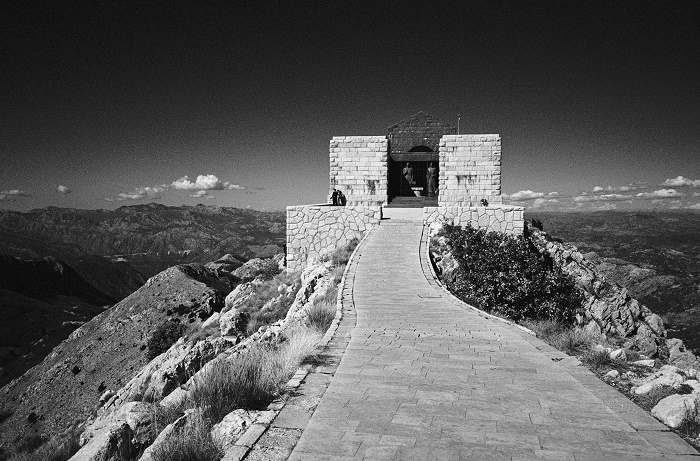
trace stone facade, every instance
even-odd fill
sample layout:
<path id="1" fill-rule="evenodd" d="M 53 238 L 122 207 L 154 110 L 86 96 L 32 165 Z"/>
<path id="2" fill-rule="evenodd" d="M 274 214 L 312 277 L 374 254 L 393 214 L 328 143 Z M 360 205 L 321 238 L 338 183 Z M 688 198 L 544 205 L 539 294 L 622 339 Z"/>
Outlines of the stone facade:
<path id="1" fill-rule="evenodd" d="M 501 140 L 498 134 L 487 134 L 485 135 L 444 135 L 440 142 L 439 181 L 438 205 L 442 207 L 477 207 L 482 206 L 481 200 L 485 199 L 490 204 L 502 204 L 501 187 Z"/>
<path id="2" fill-rule="evenodd" d="M 380 223 L 382 215 L 381 206 L 345 206 L 319 205 L 307 205 L 305 206 L 293 206 L 287 207 L 287 267 L 292 270 L 299 270 L 304 268 L 309 258 L 320 258 L 343 246 L 355 238 L 360 239 L 371 229 Z"/>
<path id="3" fill-rule="evenodd" d="M 442 136 L 447 135 L 455 135 L 457 130 L 454 126 L 443 122 L 426 113 L 421 111 L 411 116 L 404 120 L 393 125 L 388 128 L 388 137 L 390 144 L 390 148 L 392 152 L 409 152 L 420 146 L 425 147 L 437 153 Z M 418 151 L 425 151 L 423 148 Z"/>
<path id="4" fill-rule="evenodd" d="M 384 136 L 342 136 L 333 138 L 330 142 L 330 194 L 333 189 L 338 189 L 347 197 L 347 205 L 356 205 L 373 206 L 386 205 L 388 201 L 388 139 Z"/>
<path id="5" fill-rule="evenodd" d="M 522 235 L 524 228 L 524 208 L 522 207 L 507 205 L 491 205 L 487 207 L 427 207 L 423 208 L 423 221 L 424 225 L 429 226 L 437 222 L 453 224 L 459 226 L 465 226 L 469 225 L 475 228 L 484 228 L 490 231 L 494 231 L 514 235 Z"/>

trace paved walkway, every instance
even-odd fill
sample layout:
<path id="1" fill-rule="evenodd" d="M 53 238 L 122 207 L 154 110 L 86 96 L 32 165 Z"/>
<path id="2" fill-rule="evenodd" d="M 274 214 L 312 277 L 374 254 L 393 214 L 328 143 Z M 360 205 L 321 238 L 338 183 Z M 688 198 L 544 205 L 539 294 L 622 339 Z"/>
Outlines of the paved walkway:
<path id="1" fill-rule="evenodd" d="M 344 295 L 354 301 L 357 322 L 344 355 L 328 387 L 289 460 L 506 460 L 679 460 L 700 459 L 688 444 L 574 361 L 516 327 L 482 316 L 452 298 L 421 270 L 427 262 L 419 256 L 422 226 L 412 221 L 411 211 L 383 222 L 358 249 L 359 261 L 355 267 L 353 291 Z"/>

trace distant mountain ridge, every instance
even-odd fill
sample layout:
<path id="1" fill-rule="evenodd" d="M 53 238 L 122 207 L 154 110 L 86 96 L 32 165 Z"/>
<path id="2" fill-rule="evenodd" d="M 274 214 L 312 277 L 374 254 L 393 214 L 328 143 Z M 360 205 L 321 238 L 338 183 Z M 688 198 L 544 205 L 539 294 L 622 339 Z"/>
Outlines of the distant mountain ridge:
<path id="1" fill-rule="evenodd" d="M 629 289 L 630 294 L 662 317 L 672 336 L 682 339 L 686 346 L 700 352 L 700 213 L 684 211 L 644 212 L 603 211 L 581 213 L 541 212 L 526 209 L 526 218 L 538 218 L 550 234 L 578 247 L 609 279 Z"/>
<path id="2" fill-rule="evenodd" d="M 86 255 L 106 257 L 113 262 L 126 262 L 148 278 L 173 265 L 193 262 L 204 263 L 215 260 L 225 254 L 231 254 L 241 260 L 271 256 L 281 251 L 285 242 L 285 214 L 281 212 L 263 212 L 252 210 L 201 205 L 173 207 L 150 203 L 141 205 L 125 206 L 112 210 L 87 210 L 51 207 L 32 210 L 28 212 L 0 211 L 0 252 L 25 259 L 52 256 L 62 259 L 89 281 L 89 270 L 83 271 L 77 261 L 84 260 Z"/>

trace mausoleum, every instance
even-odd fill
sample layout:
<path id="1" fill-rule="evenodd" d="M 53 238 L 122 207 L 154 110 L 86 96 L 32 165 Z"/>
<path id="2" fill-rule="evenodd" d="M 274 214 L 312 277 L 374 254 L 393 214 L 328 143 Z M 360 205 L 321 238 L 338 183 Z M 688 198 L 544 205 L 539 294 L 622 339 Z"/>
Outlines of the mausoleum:
<path id="1" fill-rule="evenodd" d="M 424 112 L 419 112 L 387 128 L 389 132 L 383 136 L 335 136 L 330 141 L 330 196 L 334 189 L 342 192 L 347 199 L 346 207 L 326 204 L 287 207 L 287 265 L 292 268 L 302 268 L 309 257 L 321 257 L 355 238 L 360 238 L 373 227 L 381 223 L 383 207 L 423 207 L 423 224 L 429 226 L 436 222 L 448 222 L 512 234 L 522 234 L 524 226 L 523 207 L 502 204 L 501 185 L 501 140 L 499 134 L 458 134 L 456 128 Z"/>

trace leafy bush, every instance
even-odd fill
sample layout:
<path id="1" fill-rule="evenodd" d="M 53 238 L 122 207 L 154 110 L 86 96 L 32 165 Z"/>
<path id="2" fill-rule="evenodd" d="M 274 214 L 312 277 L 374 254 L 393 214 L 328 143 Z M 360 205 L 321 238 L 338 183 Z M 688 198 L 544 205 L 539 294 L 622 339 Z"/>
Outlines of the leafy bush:
<path id="1" fill-rule="evenodd" d="M 459 264 L 454 281 L 446 281 L 449 290 L 462 300 L 474 304 L 481 309 L 519 321 L 525 319 L 550 319 L 570 324 L 582 307 L 583 297 L 577 290 L 572 280 L 568 277 L 546 257 L 540 253 L 522 236 L 517 237 L 470 227 L 463 228 L 447 225 L 443 229 L 449 249 Z"/>
<path id="2" fill-rule="evenodd" d="M 180 322 L 165 321 L 157 326 L 148 340 L 147 347 L 146 356 L 149 361 L 166 351 L 184 334 L 185 328 Z"/>

